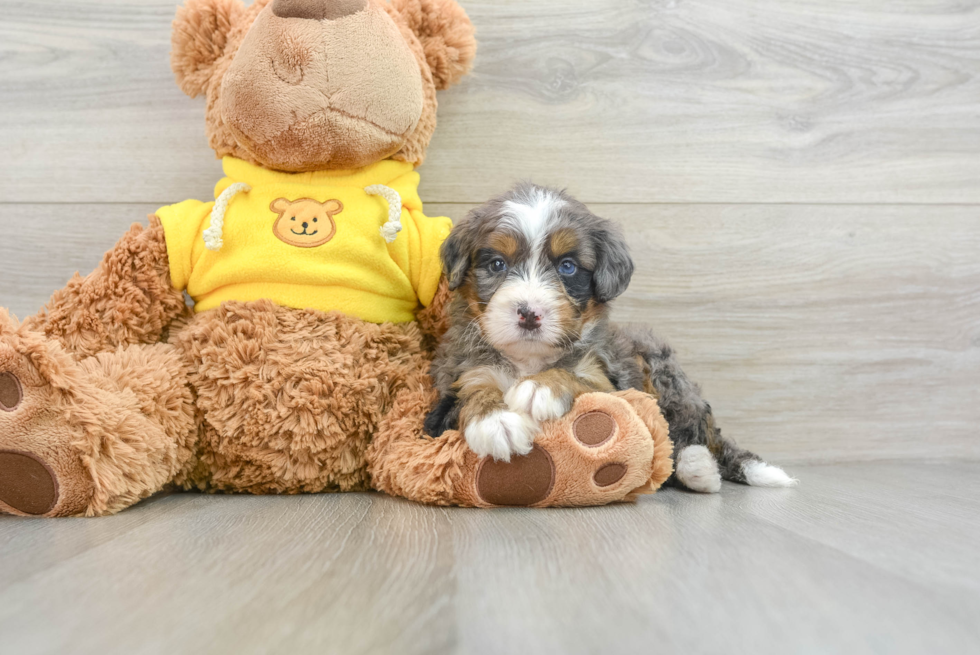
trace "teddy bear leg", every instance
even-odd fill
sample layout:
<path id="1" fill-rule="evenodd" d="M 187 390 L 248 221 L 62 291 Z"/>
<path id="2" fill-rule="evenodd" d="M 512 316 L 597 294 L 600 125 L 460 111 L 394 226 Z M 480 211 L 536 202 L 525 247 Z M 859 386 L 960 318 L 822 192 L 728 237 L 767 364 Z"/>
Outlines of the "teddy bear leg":
<path id="1" fill-rule="evenodd" d="M 592 393 L 580 396 L 567 416 L 544 424 L 531 453 L 504 463 L 475 455 L 468 447 L 460 431 L 448 431 L 436 439 L 423 434 L 422 422 L 436 395 L 427 379 L 421 379 L 399 397 L 379 428 L 379 433 L 369 448 L 369 469 L 375 489 L 429 504 L 487 507 L 502 506 L 588 506 L 635 499 L 638 495 L 656 490 L 671 473 L 671 448 L 667 426 L 653 397 L 638 392 Z"/>
<path id="2" fill-rule="evenodd" d="M 4 313 L 0 313 L 0 512 L 32 516 L 94 516 L 114 513 L 162 488 L 191 456 L 196 434 L 196 415 L 186 373 L 173 347 L 165 345 L 135 346 L 76 362 L 59 343 L 15 325 Z"/>

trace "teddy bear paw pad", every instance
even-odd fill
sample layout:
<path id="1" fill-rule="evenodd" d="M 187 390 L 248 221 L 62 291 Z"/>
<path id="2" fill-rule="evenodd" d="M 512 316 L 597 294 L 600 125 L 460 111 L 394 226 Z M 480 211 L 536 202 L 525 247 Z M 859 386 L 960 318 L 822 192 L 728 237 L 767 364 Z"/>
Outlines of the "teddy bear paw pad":
<path id="1" fill-rule="evenodd" d="M 616 422 L 609 414 L 599 411 L 592 411 L 581 415 L 573 422 L 572 433 L 579 442 L 588 447 L 598 447 L 615 437 L 617 426 Z"/>
<path id="2" fill-rule="evenodd" d="M 562 506 L 581 506 L 598 505 L 624 500 L 647 483 L 651 475 L 654 450 L 652 435 L 628 402 L 611 394 L 591 393 L 579 397 L 568 415 L 543 427 L 543 433 L 536 441 L 551 453 L 556 471 L 553 491 L 543 504 Z"/>
<path id="3" fill-rule="evenodd" d="M 19 512 L 30 515 L 42 515 L 54 508 L 58 497 L 58 488 L 56 478 L 50 468 L 43 462 L 30 454 L 13 451 L 0 451 L 0 505 L 5 505 Z"/>
<path id="4" fill-rule="evenodd" d="M 555 468 L 551 455 L 537 444 L 527 455 L 512 457 L 510 462 L 498 461 L 488 457 L 483 459 L 476 476 L 476 488 L 480 497 L 485 503 L 498 506 L 529 506 L 542 501 L 550 495 L 555 481 Z"/>
<path id="5" fill-rule="evenodd" d="M 57 403 L 57 396 L 48 380 L 22 355 L 13 349 L 5 348 L 0 338 L 0 514 L 28 515 L 67 515 L 83 507 L 90 495 L 91 479 L 72 444 L 74 435 L 66 416 L 66 405 Z M 70 507 L 63 501 L 73 498 L 79 500 Z"/>
<path id="6" fill-rule="evenodd" d="M 589 448 L 596 448 L 608 442 L 615 437 L 618 429 L 616 421 L 607 413 L 600 411 L 590 411 L 576 418 L 572 425 L 572 434 L 580 443 Z M 619 462 L 612 462 L 599 466 L 593 476 L 593 480 L 597 487 L 608 487 L 620 481 L 626 474 L 628 469 L 627 465 Z"/>
<path id="7" fill-rule="evenodd" d="M 598 487 L 607 487 L 612 485 L 619 481 L 626 475 L 628 468 L 625 464 L 619 463 L 610 463 L 602 466 L 597 470 L 593 476 L 593 480 Z"/>
<path id="8" fill-rule="evenodd" d="M 23 390 L 19 380 L 16 376 L 8 372 L 4 372 L 0 374 L 0 411 L 12 412 L 18 407 L 23 399 Z"/>

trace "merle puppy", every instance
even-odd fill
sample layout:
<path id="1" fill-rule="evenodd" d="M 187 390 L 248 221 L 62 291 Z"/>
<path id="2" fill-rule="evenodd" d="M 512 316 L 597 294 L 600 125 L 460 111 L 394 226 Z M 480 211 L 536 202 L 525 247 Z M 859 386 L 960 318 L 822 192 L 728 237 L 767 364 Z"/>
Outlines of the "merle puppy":
<path id="1" fill-rule="evenodd" d="M 626 290 L 634 269 L 624 238 L 617 225 L 596 216 L 564 192 L 526 183 L 470 212 L 453 230 L 441 252 L 450 288 L 456 292 L 450 306 L 451 326 L 440 345 L 431 371 L 442 398 L 426 419 L 426 431 L 436 437 L 448 429 L 461 429 L 471 449 L 479 455 L 504 460 L 530 451 L 540 423 L 566 414 L 577 396 L 585 392 L 636 389 L 656 395 L 669 426 L 675 454 L 675 482 L 697 492 L 718 492 L 723 479 L 760 486 L 789 486 L 795 483 L 782 469 L 768 464 L 720 434 L 709 406 L 679 366 L 668 345 L 648 331 L 623 328 L 608 322 L 609 303 Z"/>

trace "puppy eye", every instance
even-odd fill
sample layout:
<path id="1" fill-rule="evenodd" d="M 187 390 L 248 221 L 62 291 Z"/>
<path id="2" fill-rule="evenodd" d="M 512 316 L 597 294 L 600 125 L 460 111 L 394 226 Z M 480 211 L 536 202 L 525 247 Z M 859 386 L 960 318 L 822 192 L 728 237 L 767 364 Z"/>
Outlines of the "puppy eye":
<path id="1" fill-rule="evenodd" d="M 507 270 L 507 265 L 505 261 L 501 258 L 496 258 L 490 262 L 488 267 L 491 272 L 495 273 L 499 273 L 503 272 Z"/>
<path id="2" fill-rule="evenodd" d="M 569 259 L 565 259 L 559 264 L 558 269 L 559 274 L 566 276 L 574 275 L 577 271 L 577 266 L 573 260 Z"/>
<path id="3" fill-rule="evenodd" d="M 296 217 L 293 217 L 289 220 L 294 221 L 296 220 Z"/>
<path id="4" fill-rule="evenodd" d="M 316 223 L 318 219 L 316 217 L 315 219 L 314 217 L 313 222 Z"/>

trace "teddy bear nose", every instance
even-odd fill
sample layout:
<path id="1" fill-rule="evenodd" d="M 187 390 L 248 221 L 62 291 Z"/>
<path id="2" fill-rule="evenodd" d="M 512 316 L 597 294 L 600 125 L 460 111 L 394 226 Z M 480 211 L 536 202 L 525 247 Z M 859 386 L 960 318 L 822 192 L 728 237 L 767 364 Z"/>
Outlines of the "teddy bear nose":
<path id="1" fill-rule="evenodd" d="M 272 10 L 275 15 L 281 18 L 297 18 L 317 20 L 334 20 L 357 12 L 365 8 L 368 0 L 274 0 Z"/>

